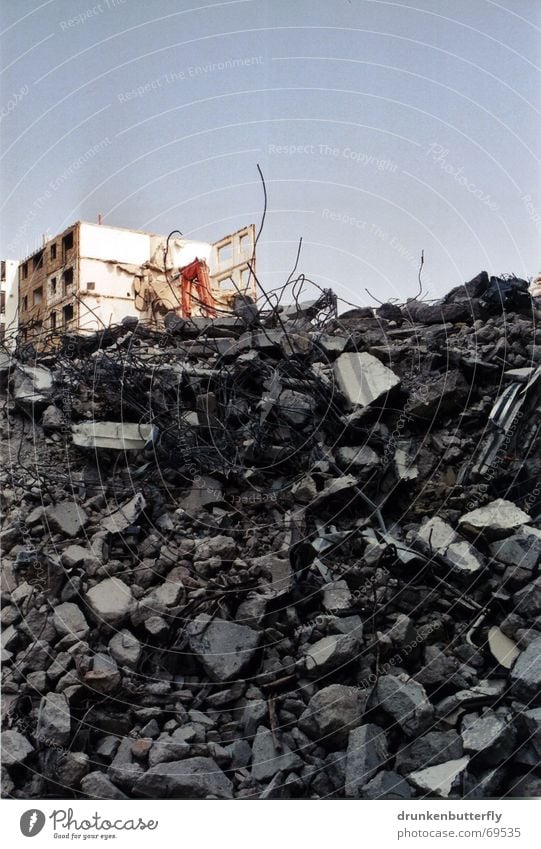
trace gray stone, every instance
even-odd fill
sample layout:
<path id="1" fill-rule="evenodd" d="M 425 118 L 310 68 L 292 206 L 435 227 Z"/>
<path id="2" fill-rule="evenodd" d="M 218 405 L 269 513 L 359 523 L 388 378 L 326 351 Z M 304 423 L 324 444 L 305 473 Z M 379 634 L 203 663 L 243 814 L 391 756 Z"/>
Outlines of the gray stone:
<path id="1" fill-rule="evenodd" d="M 541 707 L 525 711 L 518 719 L 524 731 L 524 736 L 527 737 L 529 743 L 535 751 L 538 761 L 541 761 Z"/>
<path id="2" fill-rule="evenodd" d="M 503 783 L 505 779 L 505 771 L 500 767 L 475 774 L 467 772 L 463 782 L 461 798 L 466 799 L 478 799 L 501 798 L 501 791 Z"/>
<path id="3" fill-rule="evenodd" d="M 364 408 L 385 397 L 391 390 L 400 384 L 400 378 L 387 368 L 375 357 L 367 353 L 342 353 L 334 363 L 334 374 L 339 387 L 351 407 L 359 406 Z"/>
<path id="4" fill-rule="evenodd" d="M 327 611 L 332 612 L 348 609 L 352 604 L 352 598 L 351 593 L 345 580 L 340 580 L 335 582 L 325 585 L 323 589 L 323 606 Z"/>
<path id="5" fill-rule="evenodd" d="M 236 541 L 227 536 L 218 534 L 213 537 L 200 539 L 193 556 L 195 561 L 204 561 L 216 557 L 223 561 L 233 561 L 238 555 L 238 547 Z"/>
<path id="6" fill-rule="evenodd" d="M 462 719 L 461 734 L 466 752 L 477 755 L 477 760 L 489 766 L 494 766 L 506 760 L 513 753 L 515 746 L 516 734 L 512 722 L 512 715 L 498 712 L 488 709 L 482 714 L 466 714 Z"/>
<path id="7" fill-rule="evenodd" d="M 250 765 L 252 756 L 252 750 L 247 740 L 243 739 L 237 739 L 228 748 L 231 754 L 231 769 L 239 769 L 246 768 Z"/>
<path id="8" fill-rule="evenodd" d="M 443 732 L 434 731 L 419 737 L 397 752 L 395 763 L 395 769 L 400 773 L 405 774 L 447 761 L 461 758 L 464 754 L 462 741 L 460 737 L 455 731 Z"/>
<path id="9" fill-rule="evenodd" d="M 445 373 L 435 377 L 431 376 L 428 380 L 418 384 L 411 393 L 408 402 L 408 411 L 410 415 L 417 419 L 432 421 L 447 416 L 452 413 L 463 411 L 469 388 L 460 372 L 447 369 Z"/>
<path id="10" fill-rule="evenodd" d="M 73 501 L 64 501 L 47 507 L 45 511 L 45 517 L 48 524 L 52 530 L 57 531 L 68 537 L 76 537 L 82 530 L 88 521 L 88 516 L 82 507 Z"/>
<path id="11" fill-rule="evenodd" d="M 281 393 L 278 400 L 278 408 L 280 417 L 284 419 L 287 423 L 293 426 L 302 426 L 312 419 L 315 406 L 315 401 L 311 395 L 305 394 L 288 389 L 284 389 Z"/>
<path id="12" fill-rule="evenodd" d="M 93 586 L 86 594 L 86 599 L 98 622 L 113 626 L 119 626 L 129 613 L 133 601 L 130 587 L 118 578 L 108 578 Z"/>
<path id="13" fill-rule="evenodd" d="M 309 504 L 314 500 L 317 495 L 317 488 L 314 480 L 312 476 L 306 475 L 299 481 L 294 484 L 291 488 L 291 493 L 299 504 Z"/>
<path id="14" fill-rule="evenodd" d="M 132 669 L 136 668 L 142 653 L 142 648 L 138 639 L 128 630 L 125 629 L 116 633 L 111 639 L 109 643 L 109 649 L 112 656 L 119 665 Z"/>
<path id="15" fill-rule="evenodd" d="M 45 408 L 50 402 L 53 388 L 53 380 L 51 372 L 43 367 L 23 366 L 19 364 L 11 371 L 12 381 L 12 393 L 17 406 L 32 413 L 33 407 Z"/>
<path id="16" fill-rule="evenodd" d="M 150 767 L 154 766 L 158 764 L 173 761 L 178 761 L 188 756 L 190 752 L 190 747 L 189 743 L 174 739 L 170 737 L 163 737 L 153 742 L 149 752 L 148 761 Z"/>
<path id="17" fill-rule="evenodd" d="M 513 598 L 514 606 L 514 613 L 529 621 L 534 619 L 541 614 L 541 577 L 539 577 L 514 594 Z"/>
<path id="18" fill-rule="evenodd" d="M 252 777 L 257 781 L 265 781 L 270 779 L 279 771 L 287 772 L 302 768 L 303 762 L 284 742 L 279 750 L 275 746 L 272 733 L 266 727 L 262 725 L 258 727 L 252 748 Z"/>
<path id="19" fill-rule="evenodd" d="M 87 796 L 91 798 L 100 799 L 119 800 L 128 798 L 120 789 L 116 787 L 104 773 L 96 771 L 86 775 L 81 781 L 81 791 Z"/>
<path id="20" fill-rule="evenodd" d="M 459 759 L 452 760 L 421 770 L 410 773 L 407 777 L 409 782 L 415 786 L 418 790 L 440 798 L 449 798 L 453 792 L 459 789 L 461 780 L 470 760 L 469 756 L 465 756 Z"/>
<path id="21" fill-rule="evenodd" d="M 67 752 L 60 757 L 56 767 L 56 778 L 61 785 L 69 787 L 78 787 L 81 781 L 88 772 L 90 764 L 90 760 L 88 755 L 82 752 Z"/>
<path id="22" fill-rule="evenodd" d="M 541 704 L 541 636 L 529 644 L 526 649 L 522 652 L 516 661 L 509 674 L 512 690 L 518 698 L 535 705 Z"/>
<path id="23" fill-rule="evenodd" d="M 362 446 L 346 446 L 338 448 L 335 453 L 337 464 L 346 471 L 353 470 L 357 472 L 364 471 L 369 472 L 378 467 L 380 463 L 379 457 L 373 449 L 368 446 L 364 445 Z"/>
<path id="24" fill-rule="evenodd" d="M 83 566 L 91 574 L 95 573 L 101 564 L 99 558 L 89 549 L 77 544 L 73 544 L 64 549 L 61 556 L 61 560 L 63 565 L 69 568 L 76 566 Z"/>
<path id="25" fill-rule="evenodd" d="M 445 522 L 440 517 L 436 516 L 422 524 L 417 533 L 417 537 L 425 549 L 436 553 L 448 560 L 450 564 L 460 573 L 470 573 L 480 570 L 483 565 L 483 558 L 475 548 L 454 531 L 452 527 Z"/>
<path id="26" fill-rule="evenodd" d="M 65 426 L 65 418 L 63 412 L 53 404 L 47 406 L 43 413 L 41 424 L 45 432 L 60 430 Z"/>
<path id="27" fill-rule="evenodd" d="M 379 799 L 410 799 L 413 794 L 413 790 L 406 780 L 400 775 L 394 771 L 382 770 L 362 788 L 360 794 L 361 798 L 374 800 Z"/>
<path id="28" fill-rule="evenodd" d="M 151 616 L 170 617 L 175 611 L 176 607 L 184 593 L 184 587 L 181 582 L 175 582 L 167 580 L 162 584 L 150 590 L 141 600 L 132 614 L 132 621 L 135 626 L 138 626 Z"/>
<path id="29" fill-rule="evenodd" d="M 214 761 L 209 758 L 195 757 L 184 760 L 158 764 L 152 767 L 137 780 L 134 790 L 139 795 L 151 798 L 204 799 L 210 796 L 222 799 L 233 799 L 233 785 Z"/>
<path id="30" fill-rule="evenodd" d="M 40 742 L 49 746 L 54 744 L 65 745 L 70 739 L 71 719 L 69 705 L 65 694 L 50 693 L 41 699 L 38 715 L 36 738 Z"/>
<path id="31" fill-rule="evenodd" d="M 15 730 L 7 730 L 2 732 L 1 739 L 2 760 L 4 765 L 7 766 L 23 763 L 26 759 L 34 750 L 34 748 L 24 735 Z"/>
<path id="32" fill-rule="evenodd" d="M 415 626 L 412 620 L 406 614 L 398 614 L 392 627 L 388 630 L 387 635 L 395 645 L 402 646 L 414 642 L 417 634 Z"/>
<path id="33" fill-rule="evenodd" d="M 120 533 L 136 522 L 140 514 L 147 504 L 142 493 L 138 492 L 134 496 L 115 511 L 101 520 L 101 528 L 111 533 Z"/>
<path id="34" fill-rule="evenodd" d="M 434 712 L 422 685 L 411 679 L 404 680 L 405 676 L 394 676 L 388 675 L 380 678 L 377 684 L 375 695 L 377 702 L 382 709 L 393 718 L 408 736 L 414 736 L 425 730 L 432 722 Z"/>
<path id="35" fill-rule="evenodd" d="M 333 684 L 316 693 L 312 696 L 306 709 L 299 718 L 298 725 L 310 738 L 326 746 L 345 747 L 351 730 L 361 725 L 368 698 L 368 691 L 340 684 Z"/>
<path id="36" fill-rule="evenodd" d="M 481 679 L 478 684 L 474 685 L 467 689 L 461 690 L 441 700 L 436 706 L 436 715 L 440 717 L 445 717 L 460 707 L 478 706 L 493 702 L 499 698 L 507 689 L 507 685 L 505 679 Z"/>
<path id="37" fill-rule="evenodd" d="M 243 674 L 254 658 L 261 638 L 261 632 L 257 632 L 245 626 L 219 619 L 212 619 L 206 614 L 201 614 L 186 627 L 190 648 L 213 681 L 228 681 Z"/>
<path id="38" fill-rule="evenodd" d="M 360 798 L 360 791 L 386 762 L 388 758 L 388 752 L 385 731 L 377 725 L 371 724 L 366 724 L 353 729 L 349 734 L 346 762 L 345 785 L 345 798 Z"/>
<path id="39" fill-rule="evenodd" d="M 359 653 L 359 646 L 358 641 L 353 635 L 330 635 L 304 648 L 307 674 L 311 676 L 319 676 L 341 667 L 355 659 Z"/>
<path id="40" fill-rule="evenodd" d="M 243 601 L 238 605 L 236 616 L 236 620 L 238 624 L 246 625 L 252 628 L 260 628 L 263 626 L 269 600 L 270 596 L 268 597 L 259 593 L 252 592 L 247 594 Z"/>
<path id="41" fill-rule="evenodd" d="M 514 780 L 505 794 L 506 798 L 534 798 L 538 800 L 541 796 L 541 777 L 528 774 Z"/>
<path id="42" fill-rule="evenodd" d="M 533 571 L 537 567 L 540 557 L 540 548 L 536 537 L 527 535 L 527 533 L 522 533 L 508 537 L 502 540 L 494 542 L 489 545 L 489 549 L 493 557 L 501 562 L 514 567 L 520 567 L 529 571 Z M 523 531 L 527 531 L 526 527 Z"/>
<path id="43" fill-rule="evenodd" d="M 531 517 L 512 502 L 501 498 L 493 501 L 462 516 L 459 521 L 460 526 L 464 531 L 473 535 L 481 535 L 488 540 L 496 540 L 513 535 L 519 529 L 531 521 Z"/>
<path id="44" fill-rule="evenodd" d="M 263 700 L 251 700 L 246 705 L 244 709 L 241 721 L 241 726 L 243 730 L 243 736 L 250 741 L 255 735 L 258 727 L 266 717 L 268 713 L 268 704 Z"/>
<path id="45" fill-rule="evenodd" d="M 152 637 L 163 638 L 166 636 L 169 630 L 169 626 L 164 618 L 160 616 L 150 616 L 144 620 L 144 625 L 145 629 Z"/>
<path id="46" fill-rule="evenodd" d="M 89 627 L 84 615 L 78 606 L 71 602 L 66 602 L 55 607 L 53 615 L 53 624 L 58 634 L 62 636 L 69 634 L 74 635 L 80 639 L 85 639 L 89 631 Z"/>
<path id="47" fill-rule="evenodd" d="M 92 669 L 86 672 L 83 679 L 85 684 L 94 692 L 106 695 L 112 693 L 118 688 L 121 678 L 116 661 L 111 657 L 104 653 L 98 653 L 94 655 L 92 662 Z"/>

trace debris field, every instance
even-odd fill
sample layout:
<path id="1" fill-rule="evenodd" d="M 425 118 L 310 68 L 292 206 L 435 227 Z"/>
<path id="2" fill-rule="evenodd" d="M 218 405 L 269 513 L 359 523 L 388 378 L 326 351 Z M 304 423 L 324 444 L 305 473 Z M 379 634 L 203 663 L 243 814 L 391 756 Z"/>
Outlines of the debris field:
<path id="1" fill-rule="evenodd" d="M 541 308 L 520 279 L 489 277 L 484 271 L 437 302 L 410 301 L 339 311 L 330 289 L 309 302 L 302 300 L 303 280 L 294 282 L 291 295 L 266 296 L 262 305 L 241 297 L 232 315 L 183 319 L 169 313 L 161 330 L 130 319 L 92 335 L 64 334 L 1 356 L 2 512 L 3 796 L 16 798 L 363 799 L 478 799 L 541 796 L 541 448 Z"/>

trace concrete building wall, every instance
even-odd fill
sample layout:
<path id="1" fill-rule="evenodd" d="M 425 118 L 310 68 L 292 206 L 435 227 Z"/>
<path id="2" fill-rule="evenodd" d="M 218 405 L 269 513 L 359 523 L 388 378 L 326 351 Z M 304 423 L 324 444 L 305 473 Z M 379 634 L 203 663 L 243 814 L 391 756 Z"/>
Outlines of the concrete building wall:
<path id="1" fill-rule="evenodd" d="M 151 253 L 151 234 L 83 222 L 80 223 L 79 257 L 84 258 L 132 264 L 140 266 L 149 261 Z"/>
<path id="2" fill-rule="evenodd" d="M 78 259 L 79 225 L 76 223 L 45 243 L 42 248 L 32 254 L 19 264 L 19 325 L 27 325 L 25 331 L 28 339 L 53 329 L 56 321 L 57 330 L 64 325 L 68 329 L 77 325 L 77 307 L 74 296 L 78 287 Z M 55 321 L 51 316 L 51 312 L 55 313 Z"/>
<path id="3" fill-rule="evenodd" d="M 0 287 L 1 308 L 0 311 L 0 339 L 9 350 L 14 346 L 14 339 L 18 323 L 18 260 L 1 260 Z"/>

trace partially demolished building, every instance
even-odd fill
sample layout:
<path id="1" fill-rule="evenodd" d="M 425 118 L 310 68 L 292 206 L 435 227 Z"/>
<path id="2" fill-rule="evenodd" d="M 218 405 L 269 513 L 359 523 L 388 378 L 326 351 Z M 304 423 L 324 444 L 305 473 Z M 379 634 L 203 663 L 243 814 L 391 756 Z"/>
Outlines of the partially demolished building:
<path id="1" fill-rule="evenodd" d="M 38 342 L 50 332 L 65 330 L 84 332 L 93 331 L 115 324 L 127 317 L 158 323 L 166 312 L 183 313 L 181 285 L 178 272 L 198 260 L 207 265 L 212 301 L 219 310 L 230 311 L 232 298 L 239 294 L 255 297 L 255 249 L 253 224 L 221 239 L 214 244 L 186 239 L 179 235 L 168 238 L 150 233 L 79 221 L 58 235 L 45 241 L 42 247 L 19 264 L 19 324 L 23 340 Z M 194 298 L 189 311 L 195 315 L 205 312 L 198 298 Z"/>

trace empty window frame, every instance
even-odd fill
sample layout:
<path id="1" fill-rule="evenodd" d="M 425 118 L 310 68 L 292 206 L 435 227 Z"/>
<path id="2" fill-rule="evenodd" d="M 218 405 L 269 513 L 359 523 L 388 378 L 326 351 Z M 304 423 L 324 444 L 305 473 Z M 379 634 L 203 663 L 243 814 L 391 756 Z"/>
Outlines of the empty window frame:
<path id="1" fill-rule="evenodd" d="M 74 242 L 73 237 L 73 231 L 68 232 L 62 239 L 62 251 L 63 259 L 65 262 L 66 258 L 67 252 L 71 250 L 73 247 Z"/>
<path id="2" fill-rule="evenodd" d="M 63 327 L 67 327 L 69 323 L 73 320 L 74 314 L 74 310 L 73 305 L 69 304 L 62 308 L 62 313 Z"/>
<path id="3" fill-rule="evenodd" d="M 70 291 L 73 284 L 73 278 L 74 280 L 73 272 L 73 268 L 68 268 L 63 272 L 62 279 L 62 283 L 63 295 L 65 295 Z"/>
<path id="4" fill-rule="evenodd" d="M 233 245 L 231 241 L 229 241 L 219 246 L 217 251 L 218 259 L 218 263 L 221 265 L 225 263 L 231 263 L 233 256 Z"/>

